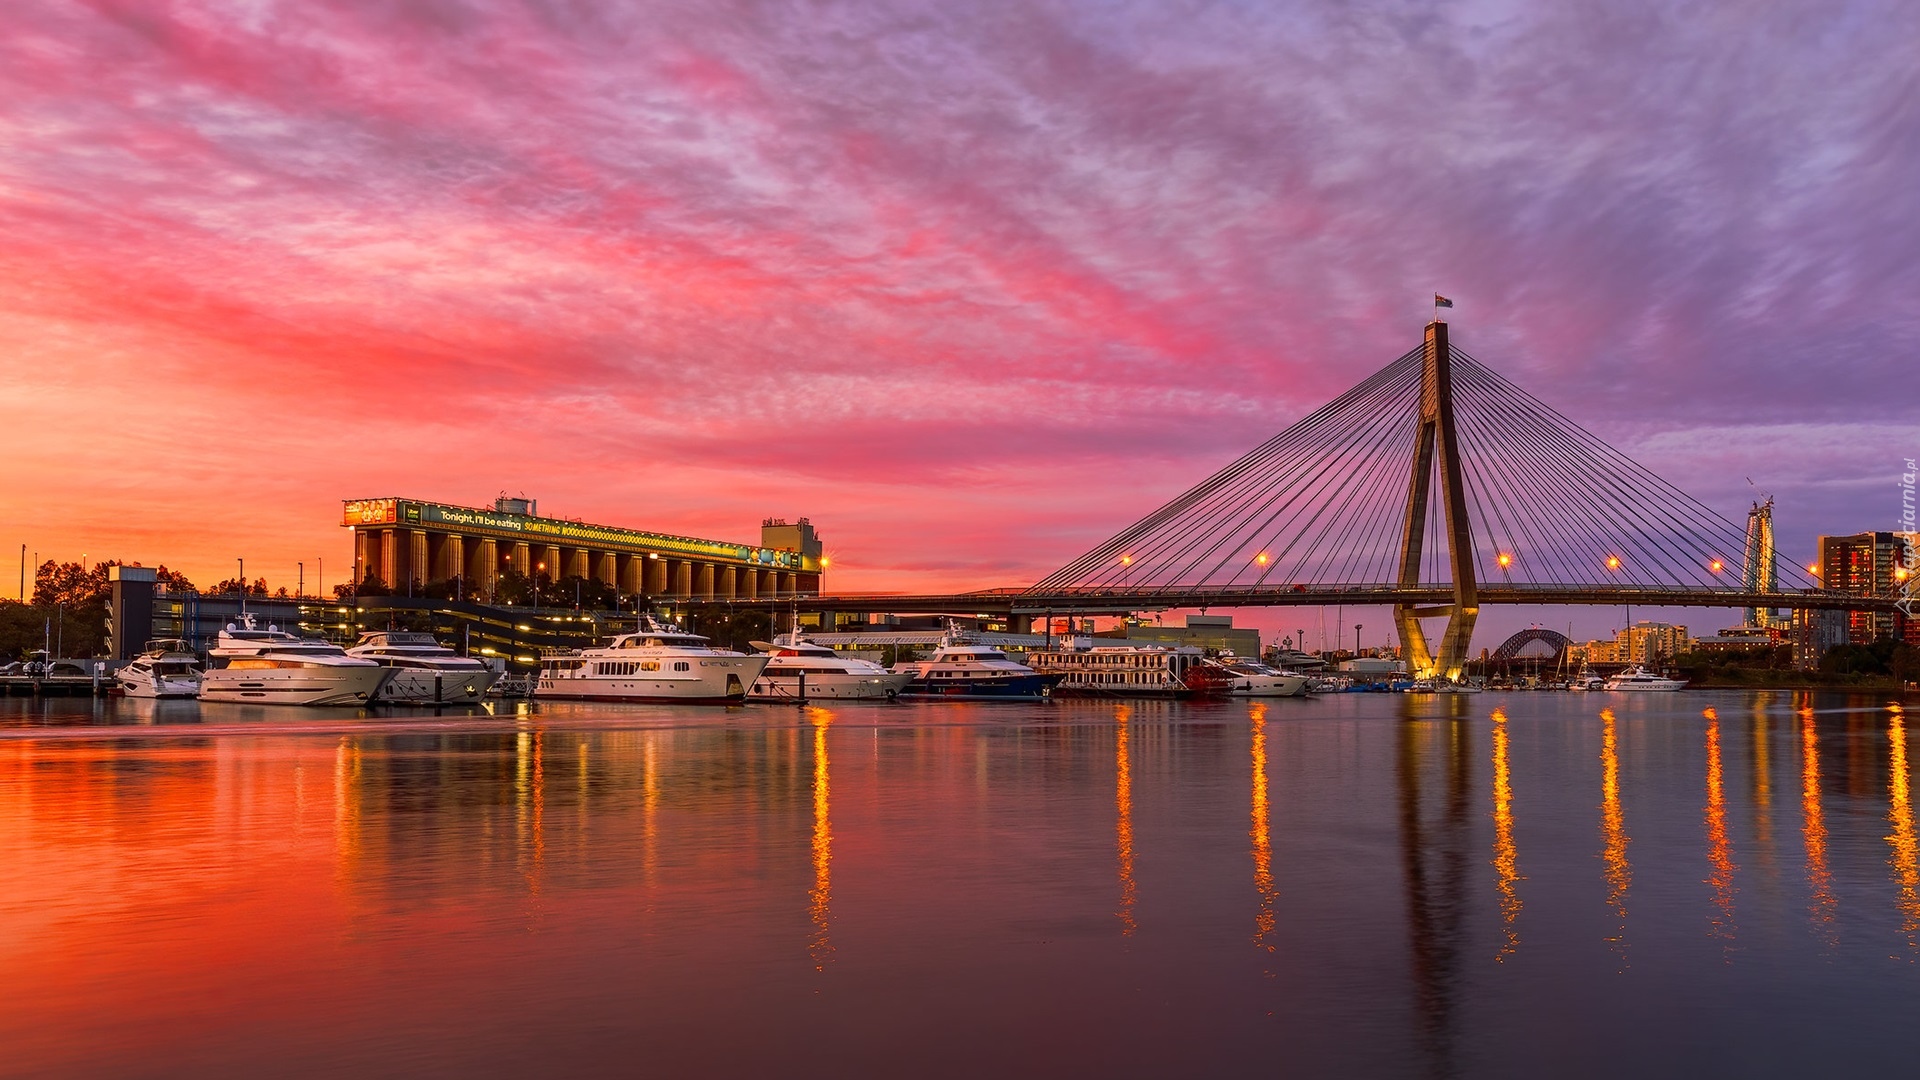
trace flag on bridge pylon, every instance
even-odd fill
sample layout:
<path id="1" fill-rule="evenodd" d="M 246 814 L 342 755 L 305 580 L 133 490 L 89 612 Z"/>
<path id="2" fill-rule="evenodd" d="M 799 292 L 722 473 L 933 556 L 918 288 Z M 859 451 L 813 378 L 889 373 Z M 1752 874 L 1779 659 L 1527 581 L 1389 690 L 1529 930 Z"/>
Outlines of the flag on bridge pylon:
<path id="1" fill-rule="evenodd" d="M 1454 306 L 1452 300 L 1436 293 L 1434 295 L 1434 304 L 1435 308 L 1442 307 L 1450 308 Z"/>

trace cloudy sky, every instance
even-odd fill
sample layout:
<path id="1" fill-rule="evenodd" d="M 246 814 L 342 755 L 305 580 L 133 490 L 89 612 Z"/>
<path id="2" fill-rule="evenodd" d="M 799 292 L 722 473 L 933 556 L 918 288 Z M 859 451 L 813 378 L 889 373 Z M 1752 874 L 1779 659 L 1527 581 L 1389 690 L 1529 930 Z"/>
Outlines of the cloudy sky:
<path id="1" fill-rule="evenodd" d="M 926 3 L 321 0 L 15 0 L 0 9 L 0 440 L 0 542 L 52 557 L 162 561 L 211 580 L 240 558 L 279 584 L 299 560 L 347 563 L 339 499 L 393 494 L 473 504 L 524 491 L 551 514 L 745 541 L 765 515 L 811 515 L 827 539 L 840 588 L 967 588 L 1032 582 L 1413 346 L 1435 289 L 1455 298 L 1454 342 L 1728 516 L 1741 517 L 1754 483 L 1776 495 L 1783 550 L 1800 558 L 1816 533 L 1892 527 L 1902 460 L 1920 453 L 1914 374 L 1920 310 L 1920 7 L 1907 3 Z"/>

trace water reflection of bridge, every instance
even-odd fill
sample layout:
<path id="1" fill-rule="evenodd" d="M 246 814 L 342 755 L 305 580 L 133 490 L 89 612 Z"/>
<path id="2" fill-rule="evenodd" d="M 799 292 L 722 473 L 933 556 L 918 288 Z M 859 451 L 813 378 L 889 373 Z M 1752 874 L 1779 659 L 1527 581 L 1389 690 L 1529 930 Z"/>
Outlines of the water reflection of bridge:
<path id="1" fill-rule="evenodd" d="M 501 849 L 486 861 L 509 868 L 532 902 L 555 884 L 582 886 L 610 820 L 638 824 L 641 884 L 658 884 L 664 863 L 686 864 L 685 842 L 662 831 L 662 815 L 695 813 L 714 802 L 751 806 L 754 820 L 800 839 L 808 878 L 800 904 L 813 931 L 805 949 L 819 968 L 833 960 L 834 857 L 843 828 L 834 823 L 836 740 L 879 739 L 879 730 L 841 729 L 832 710 L 812 709 L 800 725 L 759 730 L 556 731 L 420 736 L 341 736 L 335 747 L 333 776 L 335 851 L 344 882 L 379 887 L 417 841 L 444 843 L 433 807 L 490 818 L 482 833 Z M 1396 815 L 1413 985 L 1435 1053 L 1445 1052 L 1458 1000 L 1455 980 L 1487 931 L 1495 960 L 1525 951 L 1529 885 L 1537 884 L 1542 856 L 1525 849 L 1530 771 L 1540 764 L 1513 740 L 1512 721 L 1496 709 L 1489 724 L 1471 699 L 1454 696 L 1431 704 L 1408 698 L 1392 731 Z M 1831 935 L 1839 915 L 1830 853 L 1828 802 L 1835 796 L 1883 803 L 1886 852 L 1904 942 L 1920 951 L 1920 862 L 1904 714 L 1863 710 L 1817 715 L 1806 697 L 1758 699 L 1749 718 L 1736 723 L 1708 708 L 1694 723 L 1703 933 L 1731 947 L 1739 936 L 1742 881 L 1776 865 L 1775 768 L 1796 770 L 1799 855 L 1810 932 Z M 1169 706 L 1114 707 L 1106 727 L 1080 723 L 1008 734 L 959 728 L 911 734 L 921 756 L 936 746 L 970 760 L 969 747 L 997 737 L 1032 741 L 1061 765 L 1102 754 L 1112 782 L 1113 924 L 1122 937 L 1151 932 L 1169 916 L 1144 899 L 1137 801 L 1143 766 L 1159 784 L 1178 774 L 1180 760 L 1245 724 L 1246 811 L 1241 819 L 1250 859 L 1250 939 L 1258 953 L 1273 954 L 1283 939 L 1288 875 L 1276 850 L 1270 706 L 1255 704 L 1244 716 L 1170 725 Z M 1595 888 L 1612 916 L 1597 932 L 1625 968 L 1635 879 L 1631 825 L 1637 793 L 1622 775 L 1622 760 L 1675 737 L 1674 725 L 1601 709 L 1593 759 Z M 1746 836 L 1736 836 L 1733 791 L 1742 785 Z M 1884 757 L 1862 749 L 1883 737 Z"/>

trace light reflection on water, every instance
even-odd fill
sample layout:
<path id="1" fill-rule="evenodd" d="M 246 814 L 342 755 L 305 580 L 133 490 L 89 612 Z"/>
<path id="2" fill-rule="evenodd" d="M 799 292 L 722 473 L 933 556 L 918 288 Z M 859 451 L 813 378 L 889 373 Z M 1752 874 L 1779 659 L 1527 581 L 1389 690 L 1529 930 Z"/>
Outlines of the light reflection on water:
<path id="1" fill-rule="evenodd" d="M 1720 741 L 1720 728 L 1716 710 L 1709 708 L 1703 714 L 1707 722 L 1705 737 L 1706 803 L 1704 810 L 1710 872 L 1708 883 L 1712 886 L 1715 910 L 1711 918 L 1713 936 L 1722 940 L 1730 950 L 1736 937 L 1734 875 L 1737 868 L 1732 857 L 1732 843 L 1728 834 Z"/>
<path id="2" fill-rule="evenodd" d="M 1518 858 L 1513 833 L 1512 792 L 1508 752 L 1509 736 L 1506 713 L 1497 707 L 1490 716 L 1493 763 L 1494 864 L 1498 875 L 1497 883 L 1504 938 L 1496 959 L 1503 960 L 1520 946 L 1516 922 L 1523 905 L 1518 893 Z"/>
<path id="3" fill-rule="evenodd" d="M 1629 836 L 1627 832 L 1620 793 L 1617 718 L 1611 709 L 1602 709 L 1599 715 L 1602 725 L 1601 769 L 1602 773 L 1602 813 L 1601 824 L 1607 893 L 1606 902 L 1617 925 L 1606 939 L 1619 961 L 1620 969 L 1625 970 L 1628 961 L 1627 902 L 1632 882 L 1632 870 L 1628 855 Z"/>
<path id="4" fill-rule="evenodd" d="M 636 1045 L 661 1074 L 1188 1074 L 1288 1067 L 1313 1074 L 1651 1073 L 1904 1068 L 1906 1019 L 1920 1002 L 1920 874 L 1904 716 L 1869 700 L 1693 693 L 1678 695 L 1491 695 L 1438 701 L 1370 695 L 1218 705 L 1076 703 L 706 710 L 570 706 L 444 716 L 131 708 L 124 703 L 4 701 L 0 720 L 0 1074 L 512 1074 L 633 1069 Z M 1799 756 L 1803 858 L 1777 868 L 1773 779 Z"/>

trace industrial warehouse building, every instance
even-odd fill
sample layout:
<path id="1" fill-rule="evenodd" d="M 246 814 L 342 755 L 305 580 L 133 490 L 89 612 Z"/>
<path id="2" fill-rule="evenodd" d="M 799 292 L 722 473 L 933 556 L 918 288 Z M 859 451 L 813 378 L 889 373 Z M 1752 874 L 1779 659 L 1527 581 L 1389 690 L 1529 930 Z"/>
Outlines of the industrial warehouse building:
<path id="1" fill-rule="evenodd" d="M 627 596 L 689 600 L 770 599 L 820 593 L 825 565 L 821 543 L 807 517 L 789 525 L 784 519 L 766 519 L 758 546 L 621 528 L 539 516 L 534 499 L 502 497 L 488 510 L 400 497 L 345 501 L 342 525 L 353 530 L 357 581 L 372 576 L 398 593 L 433 582 L 462 581 L 465 593 L 484 603 L 491 602 L 498 579 L 505 573 L 558 580 L 570 577 L 597 579 Z"/>

